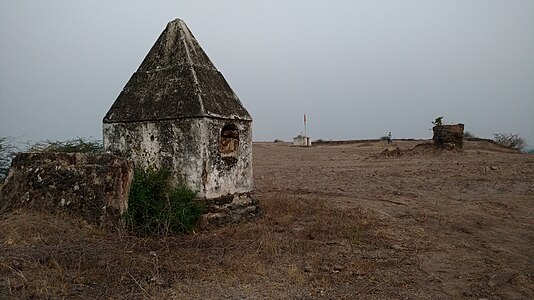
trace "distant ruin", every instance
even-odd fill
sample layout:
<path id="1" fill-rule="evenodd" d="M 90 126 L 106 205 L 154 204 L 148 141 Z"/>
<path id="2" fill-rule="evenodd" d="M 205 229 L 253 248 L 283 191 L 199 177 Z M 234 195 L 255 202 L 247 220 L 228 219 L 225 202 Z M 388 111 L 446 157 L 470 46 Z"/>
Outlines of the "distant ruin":
<path id="1" fill-rule="evenodd" d="M 138 167 L 170 170 L 174 183 L 183 182 L 198 193 L 199 197 L 208 203 L 211 217 L 228 221 L 237 221 L 241 215 L 255 213 L 257 208 L 251 194 L 253 189 L 252 162 L 252 119 L 221 73 L 215 67 L 182 20 L 170 21 L 137 70 L 132 76 L 106 115 L 103 120 L 104 149 L 108 152 L 132 160 Z"/>
<path id="2" fill-rule="evenodd" d="M 464 124 L 460 124 L 453 125 L 437 125 L 433 127 L 433 138 L 434 146 L 439 149 L 454 150 L 463 150 Z"/>
<path id="3" fill-rule="evenodd" d="M 299 135 L 293 138 L 293 141 L 292 146 L 298 146 L 307 147 L 311 146 L 312 142 L 310 137 L 299 134 Z"/>

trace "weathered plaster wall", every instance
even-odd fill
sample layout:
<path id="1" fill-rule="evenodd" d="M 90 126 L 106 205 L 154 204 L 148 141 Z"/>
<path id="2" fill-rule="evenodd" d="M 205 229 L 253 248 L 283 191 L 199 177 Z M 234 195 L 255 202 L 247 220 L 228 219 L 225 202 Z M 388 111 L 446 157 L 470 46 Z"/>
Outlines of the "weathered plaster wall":
<path id="1" fill-rule="evenodd" d="M 103 224 L 115 224 L 119 222 L 119 216 L 127 210 L 127 200 L 130 186 L 133 175 L 133 163 L 116 156 L 104 154 L 60 153 L 21 153 L 15 157 L 5 183 L 0 189 L 0 213 L 23 207 L 34 209 L 61 212 L 67 212 L 81 217 L 92 223 Z"/>
<path id="2" fill-rule="evenodd" d="M 189 118 L 174 120 L 164 120 L 152 122 L 104 123 L 104 148 L 108 152 L 133 160 L 137 166 L 145 168 L 166 168 L 172 173 L 176 183 L 183 182 L 193 189 L 202 193 L 202 147 L 201 136 L 203 124 L 200 119 Z"/>
<path id="3" fill-rule="evenodd" d="M 200 197 L 211 199 L 236 194 L 251 192 L 253 188 L 252 171 L 252 141 L 251 122 L 245 121 L 217 119 L 211 118 L 188 118 L 173 120 L 164 120 L 149 122 L 104 123 L 104 144 L 105 150 L 117 155 L 131 159 L 138 165 L 144 167 L 168 168 L 172 173 L 177 183 L 182 181 L 198 192 Z M 229 124 L 237 126 L 239 133 L 239 142 L 236 160 L 222 158 L 219 147 L 222 127 Z"/>
<path id="4" fill-rule="evenodd" d="M 293 146 L 311 146 L 311 139 L 312 138 L 301 135 L 299 135 L 293 138 Z"/>
<path id="5" fill-rule="evenodd" d="M 205 197 L 209 199 L 221 197 L 234 194 L 248 193 L 253 190 L 252 144 L 252 135 L 251 122 L 244 121 L 204 118 L 206 130 L 203 137 L 204 153 L 204 190 Z M 229 158 L 225 158 L 221 155 L 219 145 L 221 137 L 221 131 L 224 125 L 234 125 L 238 128 L 239 138 L 239 142 L 235 159 Z"/>

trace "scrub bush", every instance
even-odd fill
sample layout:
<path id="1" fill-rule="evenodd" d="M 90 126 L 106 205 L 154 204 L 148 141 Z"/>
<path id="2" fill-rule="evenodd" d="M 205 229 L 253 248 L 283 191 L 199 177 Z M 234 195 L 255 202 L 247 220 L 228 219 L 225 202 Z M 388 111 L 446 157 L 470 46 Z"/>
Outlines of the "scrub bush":
<path id="1" fill-rule="evenodd" d="M 125 215 L 125 219 L 126 227 L 131 231 L 140 235 L 157 234 L 161 234 L 165 235 L 174 233 L 189 232 L 195 228 L 205 210 L 204 206 L 194 200 L 197 194 L 183 184 L 173 187 L 170 183 L 170 173 L 164 170 L 160 170 L 136 168 L 134 172 L 134 178 L 131 187 L 128 202 L 128 209 Z"/>
<path id="2" fill-rule="evenodd" d="M 517 134 L 507 133 L 495 133 L 494 136 L 494 141 L 498 144 L 507 148 L 513 149 L 522 150 L 527 146 L 527 144 L 526 140 Z"/>

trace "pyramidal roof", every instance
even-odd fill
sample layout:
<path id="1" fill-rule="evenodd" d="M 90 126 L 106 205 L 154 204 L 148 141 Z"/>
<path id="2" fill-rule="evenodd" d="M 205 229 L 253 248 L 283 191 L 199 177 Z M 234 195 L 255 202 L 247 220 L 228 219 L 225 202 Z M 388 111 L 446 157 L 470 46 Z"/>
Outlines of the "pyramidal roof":
<path id="1" fill-rule="evenodd" d="M 177 19 L 168 23 L 166 27 L 145 58 L 138 69 L 132 76 L 104 118 L 103 123 L 148 121 L 198 117 L 209 117 L 226 119 L 253 120 L 222 75 L 215 67 L 188 28 L 183 20 Z"/>

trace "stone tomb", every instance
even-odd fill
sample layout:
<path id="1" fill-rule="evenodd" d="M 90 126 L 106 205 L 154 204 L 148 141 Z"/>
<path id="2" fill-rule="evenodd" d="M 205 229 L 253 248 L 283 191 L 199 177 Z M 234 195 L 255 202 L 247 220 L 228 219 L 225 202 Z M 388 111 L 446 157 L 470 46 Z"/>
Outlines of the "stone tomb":
<path id="1" fill-rule="evenodd" d="M 198 193 L 199 197 L 208 203 L 210 211 L 208 217 L 236 221 L 244 215 L 254 214 L 257 210 L 251 194 L 253 190 L 252 147 L 252 119 L 221 73 L 215 67 L 183 21 L 178 19 L 170 21 L 137 70 L 130 79 L 103 119 L 104 149 L 109 152 L 133 160 L 136 166 L 147 168 L 164 168 L 169 170 L 175 183 L 183 182 Z"/>

